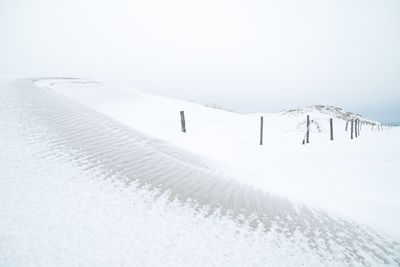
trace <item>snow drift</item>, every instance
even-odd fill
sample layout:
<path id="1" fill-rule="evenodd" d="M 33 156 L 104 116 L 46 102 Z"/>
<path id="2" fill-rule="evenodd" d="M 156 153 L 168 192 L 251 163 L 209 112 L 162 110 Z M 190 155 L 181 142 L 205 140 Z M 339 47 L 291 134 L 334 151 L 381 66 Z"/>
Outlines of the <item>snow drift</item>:
<path id="1" fill-rule="evenodd" d="M 55 82 L 67 88 L 73 83 L 89 87 L 88 91 L 100 85 L 82 80 L 64 79 L 42 80 L 40 86 L 51 90 L 44 90 L 34 85 L 33 80 L 26 79 L 3 83 L 1 89 L 1 107 L 0 111 L 2 139 L 1 145 L 3 166 L 1 186 L 3 203 L 18 203 L 15 198 L 24 197 L 20 192 L 21 187 L 32 194 L 31 199 L 48 206 L 43 215 L 54 212 L 51 208 L 52 199 L 44 196 L 32 197 L 39 184 L 35 184 L 36 178 L 41 187 L 51 186 L 55 191 L 70 190 L 67 196 L 74 198 L 74 191 L 78 199 L 70 200 L 73 206 L 82 201 L 83 208 L 105 210 L 110 203 L 95 203 L 84 197 L 86 192 L 100 195 L 111 202 L 115 200 L 125 208 L 110 214 L 123 217 L 123 224 L 118 223 L 113 230 L 124 234 L 104 236 L 92 244 L 89 253 L 98 253 L 100 248 L 98 244 L 109 240 L 138 249 L 130 237 L 130 230 L 134 233 L 149 231 L 146 238 L 153 236 L 155 242 L 164 246 L 162 252 L 151 244 L 146 248 L 148 256 L 129 257 L 129 252 L 113 250 L 108 256 L 109 263 L 118 258 L 125 264 L 157 264 L 154 259 L 185 265 L 204 264 L 277 264 L 352 265 L 400 264 L 400 246 L 394 239 L 372 228 L 329 214 L 321 209 L 304 205 L 283 196 L 282 192 L 275 193 L 246 180 L 246 171 L 225 171 L 233 162 L 218 162 L 204 157 L 205 151 L 191 152 L 190 147 L 169 141 L 173 136 L 164 133 L 164 141 L 145 132 L 158 127 L 148 123 L 149 116 L 135 127 L 129 127 L 123 117 L 119 122 L 112 118 L 113 108 L 101 113 L 92 109 L 101 107 L 97 102 L 90 108 L 54 92 Z M 74 222 L 65 217 L 66 225 L 49 221 L 37 215 L 31 215 L 37 222 L 29 222 L 29 218 L 22 220 L 20 214 L 28 205 L 21 205 L 21 210 L 9 204 L 1 207 L 2 221 L 0 227 L 3 262 L 12 265 L 19 260 L 18 251 L 24 249 L 11 235 L 18 236 L 18 230 L 9 225 L 42 224 L 67 232 L 85 222 Z M 79 240 L 93 237 L 96 232 L 108 227 L 109 220 L 100 219 L 88 211 L 88 216 L 82 216 L 83 221 L 97 221 L 98 227 L 80 232 L 81 236 L 63 236 L 73 247 Z M 244 255 L 254 248 L 253 259 L 232 261 L 224 256 L 227 252 L 213 253 L 208 246 L 209 240 L 221 246 L 230 247 L 232 242 L 237 243 L 235 252 Z M 190 244 L 205 257 L 211 257 L 211 261 L 183 255 L 181 250 L 169 247 L 176 237 L 177 247 Z M 299 125 L 287 124 L 282 131 L 292 138 L 302 134 Z M 211 113 L 224 118 L 238 119 L 237 114 L 206 109 Z M 58 256 L 74 252 L 50 251 L 50 263 L 54 264 Z M 174 219 L 185 225 L 180 229 L 163 222 L 165 218 Z M 129 222 L 136 219 L 143 220 L 143 224 L 133 230 Z M 123 109 L 125 98 L 120 95 L 114 104 Z M 43 252 L 35 252 L 44 257 L 38 261 L 46 264 L 46 247 Z M 32 244 L 49 238 L 40 235 Z M 123 193 L 121 197 L 113 191 L 113 184 L 118 185 L 116 191 Z M 142 94 L 135 91 L 135 96 L 146 102 Z M 97 187 L 106 188 L 107 193 L 96 191 Z M 78 264 L 84 264 L 85 255 L 81 255 Z M 27 259 L 39 260 L 27 252 Z M 35 175 L 29 174 L 29 170 L 34 165 Z M 257 247 L 244 245 L 251 240 Z M 54 166 L 46 166 L 46 161 L 55 162 Z M 135 201 L 125 195 L 129 191 Z M 62 170 L 60 177 L 53 170 Z M 65 189 L 58 186 L 58 182 L 66 185 Z M 133 211 L 137 212 L 129 216 L 122 215 Z M 144 116 L 129 112 L 129 116 Z M 17 171 L 13 169 L 17 164 L 21 170 Z M 201 229 L 201 234 L 190 232 Z M 31 164 L 24 168 L 24 161 Z M 150 232 L 159 227 L 158 233 Z M 77 184 L 85 186 L 77 190 Z M 148 222 L 151 229 L 145 229 Z M 86 98 L 90 102 L 96 99 Z M 36 227 L 27 227 L 33 231 Z"/>

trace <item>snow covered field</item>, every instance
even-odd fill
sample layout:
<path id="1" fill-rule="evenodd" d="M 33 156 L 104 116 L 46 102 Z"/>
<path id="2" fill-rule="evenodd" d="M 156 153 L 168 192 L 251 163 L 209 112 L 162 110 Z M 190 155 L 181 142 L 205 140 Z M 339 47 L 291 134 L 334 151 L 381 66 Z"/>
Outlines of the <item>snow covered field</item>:
<path id="1" fill-rule="evenodd" d="M 242 182 L 307 204 L 314 207 L 326 209 L 332 212 L 384 230 L 400 239 L 400 211 L 400 189 L 400 128 L 379 132 L 377 126 L 363 125 L 360 138 L 350 140 L 350 128 L 345 132 L 345 120 L 337 117 L 347 114 L 343 111 L 321 111 L 314 108 L 306 108 L 273 114 L 238 114 L 205 107 L 200 105 L 159 96 L 144 94 L 131 88 L 78 79 L 68 80 L 43 79 L 35 83 L 40 86 L 57 92 L 86 105 L 130 127 L 151 136 L 225 164 L 214 165 L 214 168 L 219 169 Z M 306 130 L 306 114 L 320 126 L 320 133 L 315 124 L 311 124 L 310 144 L 305 146 L 300 145 Z M 185 110 L 187 133 L 183 134 L 180 130 L 179 110 Z M 264 146 L 259 146 L 260 115 L 264 116 Z M 329 141 L 329 120 L 334 117 L 334 142 Z M 380 124 L 358 116 L 353 116 L 368 122 Z"/>
<path id="2" fill-rule="evenodd" d="M 0 266 L 110 266 L 121 265 L 152 266 L 156 265 L 191 266 L 227 265 L 232 266 L 267 265 L 276 266 L 363 265 L 400 264 L 399 230 L 400 190 L 399 144 L 400 130 L 371 131 L 371 125 L 364 125 L 359 138 L 350 141 L 349 132 L 344 131 L 345 121 L 337 118 L 341 112 L 333 114 L 313 108 L 275 114 L 264 114 L 264 146 L 258 146 L 259 114 L 241 115 L 172 99 L 144 94 L 129 88 L 79 79 L 3 80 L 0 85 L 0 203 Z M 310 145 L 301 145 L 305 130 L 306 113 L 313 119 Z M 187 118 L 187 134 L 180 131 L 179 110 L 184 110 Z M 329 141 L 328 120 L 334 116 L 335 140 Z"/>

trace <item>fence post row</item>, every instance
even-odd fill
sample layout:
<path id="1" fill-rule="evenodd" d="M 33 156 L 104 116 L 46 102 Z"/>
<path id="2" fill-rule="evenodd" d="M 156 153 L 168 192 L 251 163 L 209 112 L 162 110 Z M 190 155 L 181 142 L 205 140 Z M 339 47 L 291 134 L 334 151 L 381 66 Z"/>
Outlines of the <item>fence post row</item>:
<path id="1" fill-rule="evenodd" d="M 346 131 L 348 130 L 349 123 L 350 121 L 350 128 L 351 133 L 350 135 L 351 139 L 354 139 L 354 137 L 359 138 L 362 127 L 363 122 L 361 120 L 357 119 L 346 120 L 345 132 Z M 375 125 L 371 123 L 371 131 L 375 130 L 374 129 L 374 126 L 377 126 L 377 130 L 380 131 L 386 129 L 390 130 L 390 129 L 398 127 L 398 125 L 385 125 L 377 124 Z M 305 137 L 304 137 L 302 142 L 303 144 L 308 143 L 309 143 L 310 125 L 310 117 L 308 114 L 307 117 L 306 121 L 307 127 Z M 181 131 L 185 133 L 186 133 L 186 127 L 184 111 L 180 111 L 181 123 Z M 260 116 L 260 140 L 259 144 L 263 146 L 263 116 Z M 333 132 L 333 118 L 330 118 L 330 140 L 334 141 Z"/>
<path id="2" fill-rule="evenodd" d="M 184 132 L 186 132 L 186 128 L 185 121 L 184 111 L 180 111 L 181 121 L 181 128 L 182 132 L 186 133 Z"/>
<path id="3" fill-rule="evenodd" d="M 260 145 L 264 144 L 263 143 L 263 116 L 261 116 L 260 121 Z"/>

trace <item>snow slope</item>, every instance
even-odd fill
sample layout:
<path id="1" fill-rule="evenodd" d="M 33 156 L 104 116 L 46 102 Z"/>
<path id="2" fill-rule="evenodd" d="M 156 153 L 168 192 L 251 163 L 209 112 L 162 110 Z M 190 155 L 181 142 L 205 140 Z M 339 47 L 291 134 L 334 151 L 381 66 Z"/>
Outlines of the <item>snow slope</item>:
<path id="1" fill-rule="evenodd" d="M 385 233 L 329 215 L 321 210 L 299 204 L 281 196 L 291 192 L 274 192 L 277 186 L 267 190 L 268 182 L 256 187 L 258 179 L 248 181 L 240 175 L 248 172 L 233 173 L 232 160 L 219 163 L 177 147 L 176 143 L 161 141 L 176 134 L 165 129 L 158 140 L 145 133 L 147 128 L 162 129 L 143 120 L 142 124 L 124 125 L 112 118 L 111 108 L 100 113 L 51 91 L 35 87 L 30 79 L 1 82 L 0 135 L 1 166 L 0 188 L 0 265 L 19 266 L 135 265 L 139 266 L 170 265 L 194 266 L 227 265 L 288 265 L 372 265 L 385 264 L 399 265 L 400 245 Z M 45 87 L 58 90 L 56 86 L 74 88 L 75 84 L 87 98 L 81 97 L 78 101 L 83 102 L 90 97 L 91 87 L 100 88 L 107 93 L 109 87 L 96 83 L 60 79 L 41 81 L 48 83 Z M 128 96 L 148 97 L 135 91 L 118 101 L 104 94 L 119 109 L 130 113 Z M 201 138 L 188 134 L 179 146 L 192 150 L 189 138 Z M 218 113 L 224 119 L 231 115 L 233 121 L 237 114 Z M 107 105 L 105 100 L 101 105 L 91 108 L 98 109 Z M 193 105 L 202 112 L 204 107 Z M 211 116 L 215 111 L 207 109 Z M 136 130 L 143 126 L 142 132 Z"/>
<path id="2" fill-rule="evenodd" d="M 40 79 L 34 83 L 42 88 L 57 92 L 94 109 L 134 129 L 177 146 L 223 163 L 228 166 L 214 165 L 213 169 L 218 169 L 243 183 L 253 186 L 265 192 L 272 192 L 291 199 L 379 229 L 400 238 L 400 217 L 399 213 L 400 207 L 400 128 L 378 132 L 379 122 L 373 121 L 337 108 L 326 106 L 316 106 L 289 110 L 273 114 L 240 114 L 209 108 L 196 104 L 159 96 L 145 94 L 128 87 L 112 85 L 83 79 Z M 359 138 L 350 140 L 350 131 L 345 131 L 345 119 L 357 118 L 364 122 Z M 307 113 L 311 119 L 310 145 L 300 145 L 305 133 Z M 180 131 L 179 110 L 185 110 L 187 130 L 186 135 Z M 264 116 L 264 146 L 259 146 L 259 125 L 260 115 Z M 329 118 L 334 118 L 334 142 L 329 141 Z"/>

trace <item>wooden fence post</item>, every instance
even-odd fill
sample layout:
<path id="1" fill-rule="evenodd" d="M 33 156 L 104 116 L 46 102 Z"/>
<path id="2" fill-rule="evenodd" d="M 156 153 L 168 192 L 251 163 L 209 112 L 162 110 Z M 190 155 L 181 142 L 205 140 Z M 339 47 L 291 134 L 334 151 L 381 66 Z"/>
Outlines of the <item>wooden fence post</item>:
<path id="1" fill-rule="evenodd" d="M 185 121 L 184 111 L 180 111 L 181 121 L 181 128 L 182 132 L 186 133 L 184 132 L 186 132 L 186 128 Z"/>
<path id="2" fill-rule="evenodd" d="M 309 143 L 309 132 L 310 124 L 309 115 L 307 115 L 307 130 L 306 139 L 306 143 Z"/>
<path id="3" fill-rule="evenodd" d="M 263 116 L 261 116 L 260 121 L 260 145 L 264 144 L 263 143 Z"/>
<path id="4" fill-rule="evenodd" d="M 330 140 L 333 140 L 333 120 L 334 119 L 330 118 Z"/>
<path id="5" fill-rule="evenodd" d="M 353 124 L 353 119 L 351 119 L 351 139 L 353 139 L 353 128 L 354 122 Z"/>
<path id="6" fill-rule="evenodd" d="M 354 123 L 354 131 L 356 139 L 358 136 L 357 131 L 357 129 L 358 125 L 357 127 L 358 121 L 359 120 L 355 120 Z"/>

